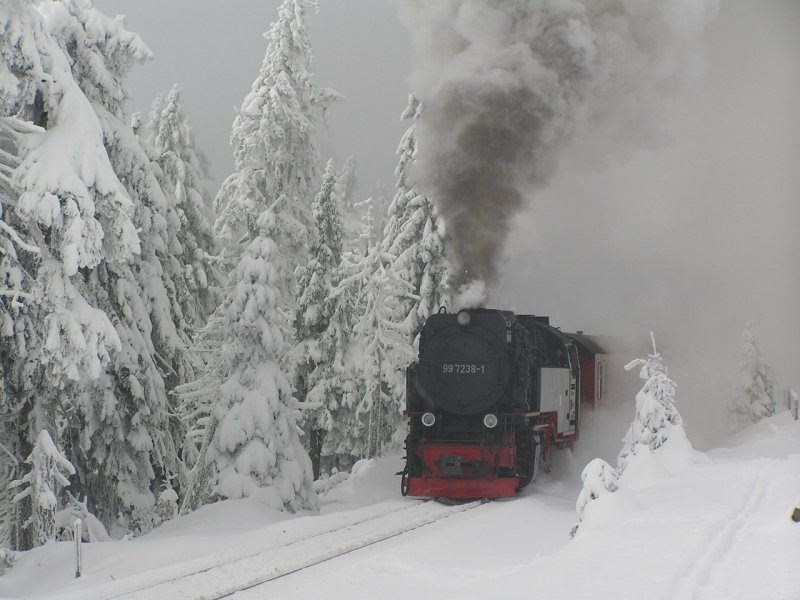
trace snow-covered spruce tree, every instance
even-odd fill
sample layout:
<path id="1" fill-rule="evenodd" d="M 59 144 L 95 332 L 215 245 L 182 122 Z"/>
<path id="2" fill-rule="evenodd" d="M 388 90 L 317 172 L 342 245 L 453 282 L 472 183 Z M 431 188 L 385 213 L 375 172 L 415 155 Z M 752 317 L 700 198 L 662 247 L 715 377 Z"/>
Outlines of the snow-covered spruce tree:
<path id="1" fill-rule="evenodd" d="M 3 216 L 25 242 L 11 234 L 14 244 L 24 251 L 15 253 L 28 297 L 25 304 L 5 304 L 0 350 L 3 373 L 3 420 L 7 435 L 5 446 L 20 462 L 32 452 L 36 434 L 46 424 L 61 423 L 53 432 L 61 446 L 72 451 L 64 441 L 78 438 L 77 428 L 71 428 L 66 418 L 74 415 L 72 400 L 88 381 L 99 378 L 109 360 L 109 352 L 120 348 L 120 338 L 105 313 L 97 308 L 85 285 L 85 279 L 110 252 L 116 260 L 129 260 L 140 247 L 130 215 L 132 205 L 113 170 L 103 144 L 103 132 L 93 107 L 73 77 L 69 60 L 51 31 L 54 4 L 14 2 L 0 5 L 2 65 L 0 69 L 0 146 Z M 19 514 L 24 522 L 30 517 L 30 505 L 25 497 Z M 23 549 L 34 542 L 26 535 L 13 535 Z M 5 262 L 4 271 L 14 273 L 15 269 Z M 70 452 L 79 471 L 86 471 Z"/>
<path id="2" fill-rule="evenodd" d="M 181 472 L 173 437 L 182 437 L 169 423 L 166 379 L 171 387 L 193 378 L 200 363 L 189 350 L 189 338 L 180 326 L 183 317 L 172 270 L 182 250 L 169 229 L 180 220 L 175 209 L 167 200 L 156 177 L 157 171 L 127 121 L 124 106 L 126 96 L 124 82 L 131 65 L 150 59 L 150 52 L 137 35 L 126 30 L 120 21 L 103 16 L 88 0 L 69 0 L 43 8 L 50 30 L 70 58 L 73 75 L 94 108 L 101 124 L 106 151 L 134 210 L 134 222 L 142 242 L 135 252 L 125 251 L 126 237 L 119 227 L 119 210 L 105 202 L 98 203 L 98 215 L 105 232 L 102 261 L 90 272 L 84 274 L 84 285 L 94 304 L 110 316 L 123 346 L 102 377 L 75 395 L 74 411 L 70 411 L 70 427 L 81 432 L 70 436 L 77 446 L 70 449 L 81 482 L 78 490 L 88 494 L 94 511 L 108 524 L 121 513 L 130 529 L 143 532 L 152 526 L 151 513 L 155 505 L 154 480 L 171 479 Z"/>
<path id="3" fill-rule="evenodd" d="M 741 338 L 739 375 L 735 390 L 729 402 L 729 415 L 732 428 L 741 429 L 775 413 L 775 384 L 771 369 L 764 358 L 758 341 L 756 328 L 752 322 L 748 322 Z"/>
<path id="4" fill-rule="evenodd" d="M 319 158 L 314 137 L 317 117 L 337 94 L 314 86 L 309 71 L 311 51 L 305 19 L 305 3 L 298 0 L 283 0 L 277 19 L 265 36 L 268 42 L 263 65 L 233 124 L 231 140 L 234 149 L 235 171 L 224 182 L 215 202 L 220 216 L 214 225 L 223 246 L 222 257 L 231 270 L 222 302 L 197 341 L 211 352 L 208 372 L 196 382 L 180 388 L 181 396 L 194 403 L 194 413 L 203 423 L 191 435 L 203 431 L 203 441 L 191 474 L 189 491 L 181 507 L 184 512 L 217 498 L 267 493 L 273 505 L 291 510 L 314 505 L 311 463 L 299 440 L 291 399 L 291 387 L 282 366 L 292 331 L 295 269 L 308 253 L 311 199 L 318 189 Z"/>
<path id="5" fill-rule="evenodd" d="M 30 469 L 22 479 L 14 481 L 10 484 L 12 488 L 21 488 L 12 501 L 17 502 L 27 498 L 32 504 L 31 516 L 22 526 L 32 528 L 33 545 L 39 546 L 55 539 L 56 527 L 55 515 L 58 504 L 57 495 L 59 487 L 69 486 L 68 475 L 74 475 L 75 469 L 69 461 L 57 448 L 47 430 L 42 430 L 38 435 L 32 451 L 25 462 L 30 465 Z"/>
<path id="6" fill-rule="evenodd" d="M 204 434 L 197 428 L 197 419 L 206 420 L 210 407 L 204 406 L 202 416 L 193 414 L 198 402 L 181 402 L 178 395 L 172 393 L 178 386 L 197 379 L 201 370 L 202 356 L 194 340 L 196 331 L 204 326 L 217 306 L 224 282 L 214 257 L 217 252 L 211 226 L 213 213 L 210 197 L 202 182 L 207 175 L 207 161 L 197 147 L 182 105 L 181 89 L 176 84 L 169 92 L 166 101 L 160 95 L 155 99 L 147 128 L 146 148 L 157 165 L 156 174 L 166 197 L 165 242 L 158 255 L 163 272 L 162 278 L 169 298 L 170 316 L 182 341 L 192 354 L 193 375 L 181 363 L 173 361 L 164 376 L 172 413 L 181 417 L 169 421 L 175 445 L 181 449 L 182 466 L 192 467 L 196 458 L 197 437 Z M 159 355 L 173 358 L 177 353 L 167 351 Z"/>
<path id="7" fill-rule="evenodd" d="M 398 303 L 397 313 L 394 318 L 406 328 L 410 343 L 414 342 L 425 320 L 442 306 L 447 306 L 451 302 L 448 286 L 449 270 L 442 231 L 443 225 L 432 202 L 418 192 L 408 181 L 408 175 L 415 158 L 417 147 L 415 128 L 422 106 L 414 94 L 409 94 L 409 103 L 401 118 L 412 119 L 412 123 L 403 136 L 397 150 L 399 160 L 395 173 L 397 179 L 395 196 L 389 209 L 389 219 L 384 231 L 383 250 L 392 256 L 390 269 L 395 277 L 412 284 L 412 291 L 416 297 L 403 297 Z"/>
<path id="8" fill-rule="evenodd" d="M 12 504 L 14 493 L 9 484 L 19 476 L 18 463 L 16 457 L 9 448 L 13 432 L 11 428 L 12 423 L 4 420 L 0 427 L 0 554 L 2 549 L 10 547 L 12 543 L 12 530 L 16 523 L 16 507 Z M 0 572 L 4 567 L 2 557 L 0 555 Z M 2 387 L 0 387 L 0 402 L 2 402 Z M 5 410 L 2 414 L 5 418 Z"/>
<path id="9" fill-rule="evenodd" d="M 160 169 L 159 178 L 171 209 L 169 213 L 172 218 L 167 221 L 168 243 L 167 260 L 162 261 L 164 270 L 174 289 L 171 293 L 175 296 L 181 312 L 178 326 L 187 337 L 192 337 L 194 329 L 202 327 L 219 303 L 219 289 L 223 283 L 218 269 L 209 256 L 216 254 L 216 246 L 213 235 L 213 213 L 212 200 L 202 181 L 208 177 L 208 161 L 197 146 L 182 103 L 182 93 L 179 85 L 174 85 L 165 100 L 158 98 L 154 103 L 148 130 L 148 147 Z"/>
<path id="10" fill-rule="evenodd" d="M 343 249 L 350 252 L 356 248 L 360 236 L 361 224 L 354 198 L 354 192 L 357 182 L 357 165 L 354 157 L 349 156 L 339 172 L 337 180 L 337 193 L 340 199 L 344 237 Z"/>
<path id="11" fill-rule="evenodd" d="M 651 333 L 653 352 L 647 359 L 635 359 L 625 366 L 626 371 L 641 365 L 640 376 L 645 382 L 643 388 L 636 394 L 636 410 L 635 417 L 623 440 L 624 445 L 617 458 L 617 473 L 621 474 L 627 465 L 629 457 L 636 452 L 637 447 L 645 447 L 655 451 L 667 441 L 673 427 L 682 427 L 683 421 L 675 406 L 676 384 L 667 375 L 667 370 L 660 355 L 657 351 L 653 333 Z"/>
<path id="12" fill-rule="evenodd" d="M 307 2 L 300 0 L 284 0 L 278 10 L 278 18 L 265 35 L 268 42 L 265 57 L 260 70 L 234 121 L 231 137 L 235 162 L 234 173 L 225 180 L 215 202 L 219 216 L 216 227 L 224 243 L 234 244 L 253 224 L 266 207 L 282 196 L 286 196 L 277 209 L 278 224 L 274 233 L 278 251 L 274 258 L 287 306 L 294 297 L 296 267 L 305 260 L 313 235 L 310 205 L 319 187 L 320 161 L 315 138 L 316 123 L 332 100 L 338 98 L 337 92 L 314 85 L 310 71 L 311 47 L 305 15 Z"/>
<path id="13" fill-rule="evenodd" d="M 13 184 L 13 175 L 20 162 L 18 142 L 29 130 L 24 118 L 33 118 L 35 90 L 31 90 L 27 98 L 18 93 L 21 84 L 33 85 L 29 75 L 27 81 L 22 73 L 40 58 L 33 41 L 34 29 L 24 22 L 25 12 L 18 7 L 15 15 L 10 7 L 0 7 L 0 21 L 6 24 L 0 44 L 0 109 L 0 415 L 0 526 L 0 550 L 10 545 L 14 528 L 20 524 L 16 521 L 16 507 L 12 504 L 13 492 L 9 485 L 19 474 L 20 461 L 23 456 L 20 441 L 27 447 L 29 440 L 26 432 L 20 437 L 20 425 L 25 429 L 25 418 L 17 424 L 18 416 L 26 414 L 22 408 L 28 399 L 22 394 L 15 394 L 10 386 L 16 381 L 22 381 L 23 377 L 14 377 L 13 371 L 28 363 L 25 358 L 29 338 L 34 329 L 29 316 L 28 306 L 34 299 L 30 293 L 34 284 L 23 263 L 38 256 L 40 249 L 25 241 L 14 226 L 24 227 L 13 211 L 18 196 Z M 21 50 L 27 46 L 30 56 Z"/>
<path id="14" fill-rule="evenodd" d="M 353 195 L 357 182 L 357 165 L 354 156 L 349 156 L 340 170 L 337 177 L 337 194 L 340 199 L 340 203 L 344 210 L 348 210 L 353 205 Z"/>
<path id="15" fill-rule="evenodd" d="M 276 266 L 278 248 L 271 236 L 279 223 L 274 206 L 263 212 L 253 225 L 257 229 L 229 278 L 226 298 L 207 328 L 204 335 L 217 338 L 218 344 L 209 358 L 209 375 L 203 384 L 212 389 L 217 400 L 206 426 L 207 434 L 191 476 L 189 489 L 182 508 L 184 512 L 221 498 L 260 497 L 272 507 L 292 511 L 316 506 L 316 498 L 313 491 L 311 463 L 299 439 L 288 377 L 281 368 L 281 359 L 287 349 L 285 316 L 281 310 L 280 274 Z"/>
<path id="16" fill-rule="evenodd" d="M 295 323 L 296 336 L 298 343 L 293 351 L 296 395 L 300 401 L 306 401 L 313 377 L 318 388 L 317 393 L 321 406 L 306 412 L 303 428 L 307 433 L 308 446 L 315 480 L 319 477 L 321 449 L 325 432 L 331 429 L 331 405 L 337 404 L 337 399 L 329 395 L 331 390 L 321 391 L 319 387 L 328 387 L 319 380 L 329 378 L 322 374 L 330 371 L 337 351 L 327 335 L 333 304 L 330 298 L 334 283 L 333 279 L 341 261 L 343 237 L 340 204 L 337 194 L 337 176 L 334 163 L 330 160 L 325 171 L 320 192 L 316 196 L 312 207 L 315 226 L 318 236 L 312 245 L 307 265 L 302 265 L 297 269 L 298 293 Z M 322 344 L 324 336 L 328 343 Z"/>
<path id="17" fill-rule="evenodd" d="M 348 253 L 342 259 L 334 278 L 337 284 L 328 298 L 329 309 L 331 314 L 328 326 L 320 342 L 320 351 L 331 360 L 320 368 L 313 371 L 309 379 L 309 392 L 307 398 L 309 402 L 323 404 L 325 408 L 325 417 L 329 415 L 320 450 L 321 469 L 330 473 L 334 467 L 341 471 L 350 469 L 356 460 L 366 455 L 365 426 L 356 411 L 363 392 L 363 379 L 354 358 L 354 326 L 358 319 L 359 293 L 362 283 L 359 278 L 350 276 L 356 264 Z"/>
<path id="18" fill-rule="evenodd" d="M 381 248 L 381 243 L 372 243 L 356 270 L 356 277 L 361 281 L 360 305 L 363 311 L 355 327 L 357 355 L 364 384 L 364 393 L 355 413 L 367 419 L 367 457 L 378 456 L 387 444 L 398 443 L 402 433 L 402 399 L 404 391 L 404 369 L 414 357 L 404 326 L 393 319 L 397 312 L 399 303 L 407 298 L 414 299 L 412 284 L 397 277 L 390 267 L 393 257 Z M 371 225 L 367 219 L 367 229 Z"/>
<path id="19" fill-rule="evenodd" d="M 364 311 L 364 289 L 368 272 L 365 268 L 365 255 L 361 244 L 368 248 L 375 245 L 375 233 L 371 215 L 371 202 L 367 201 L 368 208 L 363 218 L 363 230 L 359 237 L 362 243 L 355 244 L 353 250 L 344 252 L 333 276 L 334 287 L 325 302 L 330 316 L 327 327 L 319 343 L 320 353 L 331 359 L 312 372 L 309 378 L 309 391 L 306 401 L 324 406 L 325 429 L 320 452 L 320 465 L 322 471 L 330 473 L 334 467 L 341 471 L 350 469 L 357 459 L 367 456 L 367 430 L 364 415 L 359 414 L 358 409 L 363 398 L 364 378 L 360 362 L 362 355 L 355 338 L 354 329 Z"/>

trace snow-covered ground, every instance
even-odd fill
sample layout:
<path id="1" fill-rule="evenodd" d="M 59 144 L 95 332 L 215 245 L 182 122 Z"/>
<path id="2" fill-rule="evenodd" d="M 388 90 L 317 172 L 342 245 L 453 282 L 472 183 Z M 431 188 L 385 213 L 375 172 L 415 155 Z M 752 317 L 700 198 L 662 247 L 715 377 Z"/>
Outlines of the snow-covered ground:
<path id="1" fill-rule="evenodd" d="M 572 541 L 568 535 L 576 520 L 574 509 L 582 464 L 563 452 L 551 472 L 517 498 L 486 504 L 234 595 L 235 598 L 382 598 L 538 598 L 766 600 L 800 598 L 800 526 L 788 518 L 793 505 L 800 501 L 800 425 L 784 412 L 754 426 L 732 439 L 727 447 L 671 461 L 668 451 L 661 460 L 641 459 L 627 468 L 619 491 L 590 503 L 578 533 Z M 267 551 L 334 530 L 338 540 L 360 535 L 354 525 L 380 513 L 412 508 L 416 500 L 399 498 L 399 484 L 394 474 L 402 465 L 397 457 L 362 465 L 357 473 L 325 493 L 321 515 L 286 516 L 250 500 L 221 502 L 169 523 L 149 535 L 134 540 L 84 544 L 84 577 L 75 581 L 72 544 L 59 542 L 23 554 L 10 572 L 0 578 L 0 595 L 11 597 L 108 597 L 129 592 L 147 584 L 210 568 L 232 559 Z M 209 590 L 188 578 L 171 597 L 200 597 Z M 264 555 L 264 572 L 290 558 L 288 549 Z M 251 560 L 240 569 L 258 570 Z"/>

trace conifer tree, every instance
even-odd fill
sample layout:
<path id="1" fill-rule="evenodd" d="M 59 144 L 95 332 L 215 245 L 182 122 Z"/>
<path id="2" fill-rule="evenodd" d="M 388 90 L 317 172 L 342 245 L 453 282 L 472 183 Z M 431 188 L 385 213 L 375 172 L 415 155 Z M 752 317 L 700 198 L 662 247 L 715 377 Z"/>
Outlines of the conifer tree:
<path id="1" fill-rule="evenodd" d="M 24 407 L 32 402 L 22 391 L 14 393 L 14 382 L 24 383 L 24 376 L 13 374 L 23 366 L 32 364 L 25 360 L 31 334 L 35 329 L 29 315 L 29 305 L 35 305 L 35 298 L 30 294 L 36 283 L 27 270 L 40 252 L 38 247 L 25 241 L 17 229 L 27 229 L 26 224 L 16 216 L 14 210 L 18 197 L 13 180 L 14 171 L 20 166 L 23 139 L 38 131 L 26 123 L 33 120 L 37 98 L 41 107 L 43 97 L 36 89 L 35 76 L 30 72 L 38 67 L 41 72 L 40 55 L 43 32 L 37 32 L 37 14 L 25 4 L 0 6 L 0 20 L 4 25 L 0 45 L 0 366 L 0 490 L 0 550 L 10 545 L 18 524 L 12 500 L 15 494 L 8 484 L 18 476 L 20 463 L 25 456 L 23 446 L 29 447 L 28 432 L 21 434 L 17 416 L 25 413 Z"/>
<path id="2" fill-rule="evenodd" d="M 775 413 L 775 384 L 771 369 L 764 358 L 758 340 L 757 333 L 754 323 L 748 322 L 741 338 L 739 376 L 735 390 L 729 402 L 729 415 L 732 427 L 741 428 L 752 424 Z"/>
<path id="3" fill-rule="evenodd" d="M 342 209 L 343 239 L 343 249 L 348 252 L 354 250 L 360 238 L 361 224 L 357 209 L 357 205 L 354 201 L 354 192 L 357 182 L 357 165 L 354 157 L 349 156 L 339 172 L 337 179 L 337 194 L 340 199 L 340 205 Z"/>
<path id="4" fill-rule="evenodd" d="M 400 118 L 413 120 L 403 136 L 397 150 L 399 161 L 395 173 L 397 179 L 395 196 L 389 209 L 389 219 L 384 232 L 383 250 L 392 256 L 391 270 L 395 277 L 411 283 L 414 297 L 405 297 L 400 299 L 395 319 L 404 325 L 408 333 L 409 343 L 414 342 L 428 316 L 450 303 L 448 284 L 449 275 L 443 235 L 443 225 L 432 202 L 416 190 L 407 179 L 417 151 L 416 126 L 422 107 L 417 98 L 410 93 L 409 104 Z"/>
<path id="5" fill-rule="evenodd" d="M 399 303 L 408 298 L 414 299 L 411 283 L 398 278 L 390 268 L 392 256 L 376 242 L 371 245 L 357 268 L 357 276 L 361 282 L 360 305 L 363 311 L 355 327 L 356 343 L 360 351 L 359 362 L 364 384 L 364 392 L 355 414 L 364 416 L 367 421 L 367 457 L 373 457 L 381 454 L 383 448 L 390 443 L 397 443 L 402 435 L 402 400 L 404 389 L 403 370 L 414 357 L 404 327 L 393 320 Z"/>
<path id="6" fill-rule="evenodd" d="M 336 399 L 319 389 L 323 372 L 331 368 L 336 350 L 330 343 L 323 344 L 323 337 L 330 339 L 326 335 L 331 324 L 333 277 L 341 261 L 342 249 L 342 229 L 339 199 L 337 195 L 337 176 L 333 161 L 330 159 L 323 177 L 321 190 L 316 196 L 312 207 L 315 225 L 318 235 L 317 240 L 312 244 L 308 264 L 298 267 L 298 296 L 295 325 L 296 335 L 299 342 L 294 351 L 297 358 L 295 364 L 295 388 L 299 400 L 305 401 L 312 386 L 310 382 L 312 375 L 318 388 L 315 395 L 319 397 L 321 407 L 308 412 L 306 430 L 315 480 L 319 475 L 321 450 L 325 432 L 331 428 L 331 418 L 330 403 Z"/>
<path id="7" fill-rule="evenodd" d="M 339 197 L 342 208 L 346 211 L 353 205 L 353 195 L 357 180 L 357 165 L 353 156 L 348 156 L 337 177 L 337 194 Z"/>
<path id="8" fill-rule="evenodd" d="M 47 19 L 65 7 L 21 2 L 0 5 L 0 20 L 4 25 L 4 35 L 0 37 L 0 108 L 0 183 L 4 206 L 3 220 L 11 229 L 3 227 L 4 236 L 17 248 L 12 253 L 8 244 L 2 267 L 7 284 L 21 285 L 26 294 L 24 306 L 18 293 L 2 298 L 4 314 L 0 350 L 2 357 L 4 447 L 20 462 L 32 452 L 41 420 L 51 420 L 55 414 L 70 415 L 70 401 L 87 381 L 99 378 L 109 360 L 109 353 L 120 348 L 120 339 L 106 314 L 96 308 L 85 286 L 85 277 L 110 253 L 118 260 L 128 260 L 140 247 L 130 215 L 132 206 L 113 169 L 103 144 L 103 131 L 92 105 L 73 77 L 70 60 L 52 33 Z M 23 522 L 32 516 L 32 505 L 24 497 L 19 514 Z M 34 542 L 29 537 L 13 535 L 24 549 Z"/>
<path id="9" fill-rule="evenodd" d="M 319 186 L 320 161 L 315 138 L 316 123 L 332 100 L 338 98 L 337 92 L 314 85 L 310 74 L 311 46 L 305 17 L 306 3 L 299 0 L 284 0 L 278 10 L 278 18 L 265 35 L 268 43 L 265 57 L 260 70 L 234 121 L 231 138 L 234 154 L 234 173 L 226 179 L 215 201 L 219 216 L 216 226 L 223 243 L 234 244 L 252 225 L 264 209 L 282 196 L 286 197 L 277 210 L 278 225 L 274 234 L 279 253 L 274 257 L 287 303 L 295 288 L 294 271 L 307 255 L 312 238 L 310 204 Z"/>
<path id="10" fill-rule="evenodd" d="M 206 427 L 207 435 L 190 479 L 190 487 L 184 502 L 184 512 L 220 498 L 238 498 L 257 495 L 275 508 L 292 511 L 315 506 L 310 460 L 299 440 L 292 403 L 290 383 L 280 364 L 286 345 L 285 336 L 287 329 L 280 307 L 281 295 L 275 258 L 278 248 L 271 236 L 279 220 L 271 206 L 264 211 L 255 224 L 258 229 L 229 278 L 225 301 L 206 330 L 206 336 L 216 336 L 218 344 L 209 361 L 210 373 L 209 383 L 218 399 Z"/>
<path id="11" fill-rule="evenodd" d="M 171 284 L 170 292 L 178 306 L 173 309 L 173 317 L 185 337 L 191 337 L 193 330 L 202 327 L 218 304 L 218 289 L 222 284 L 222 278 L 210 256 L 216 254 L 216 246 L 213 236 L 213 210 L 211 198 L 202 181 L 208 177 L 208 161 L 198 148 L 182 104 L 182 91 L 178 85 L 174 85 L 165 100 L 158 98 L 154 103 L 148 130 L 148 145 L 160 169 L 157 173 L 174 217 L 167 222 L 168 242 L 168 259 L 161 262 Z"/>
<path id="12" fill-rule="evenodd" d="M 29 519 L 23 524 L 23 528 L 31 527 L 34 547 L 54 540 L 56 531 L 55 515 L 58 504 L 57 496 L 58 488 L 68 486 L 69 482 L 67 476 L 75 473 L 74 467 L 58 449 L 47 430 L 42 430 L 38 435 L 32 451 L 25 462 L 30 465 L 30 469 L 22 479 L 14 481 L 10 484 L 12 488 L 21 488 L 12 501 L 17 502 L 27 498 L 33 504 Z"/>
<path id="13" fill-rule="evenodd" d="M 357 411 L 363 398 L 364 380 L 361 361 L 362 355 L 355 337 L 354 329 L 364 311 L 364 301 L 363 292 L 368 274 L 365 268 L 365 248 L 375 244 L 375 232 L 371 214 L 371 201 L 366 201 L 368 208 L 362 219 L 362 231 L 358 238 L 364 244 L 355 244 L 353 250 L 344 252 L 333 276 L 333 287 L 326 301 L 330 318 L 319 345 L 321 354 L 331 359 L 310 373 L 307 401 L 323 405 L 326 429 L 323 436 L 320 453 L 321 471 L 330 472 L 334 467 L 340 470 L 349 470 L 357 460 L 367 455 L 367 433 L 366 418 Z"/>
<path id="14" fill-rule="evenodd" d="M 183 107 L 181 89 L 175 84 L 165 100 L 159 95 L 154 101 L 144 145 L 156 164 L 155 174 L 164 192 L 166 211 L 162 220 L 164 240 L 157 254 L 167 297 L 158 305 L 170 307 L 162 312 L 174 323 L 180 342 L 164 348 L 156 342 L 156 351 L 168 361 L 164 376 L 172 413 L 180 417 L 169 422 L 175 446 L 181 449 L 183 467 L 192 467 L 196 456 L 196 415 L 192 415 L 196 402 L 181 403 L 178 396 L 172 393 L 178 386 L 196 380 L 202 370 L 202 359 L 194 342 L 195 332 L 204 326 L 217 306 L 224 281 L 213 256 L 217 251 L 212 231 L 213 204 L 202 180 L 207 176 L 207 160 L 197 147 Z M 199 418 L 206 419 L 207 412 Z"/>
<path id="15" fill-rule="evenodd" d="M 305 19 L 305 4 L 297 0 L 284 0 L 279 8 L 277 20 L 266 35 L 267 49 L 262 67 L 232 126 L 235 172 L 226 179 L 215 201 L 220 215 L 215 226 L 223 245 L 222 255 L 231 269 L 222 303 L 200 336 L 199 342 L 211 350 L 207 374 L 179 391 L 197 402 L 196 414 L 203 415 L 204 438 L 190 477 L 190 488 L 181 510 L 186 511 L 217 498 L 235 498 L 257 494 L 265 496 L 274 507 L 295 510 L 314 506 L 311 463 L 299 440 L 289 380 L 283 366 L 289 340 L 294 336 L 289 294 L 294 292 L 294 271 L 308 253 L 310 218 L 309 204 L 318 184 L 318 155 L 314 138 L 317 116 L 336 95 L 313 85 L 309 70 L 311 51 Z"/>
<path id="16" fill-rule="evenodd" d="M 342 259 L 334 277 L 337 284 L 327 300 L 331 314 L 328 326 L 320 342 L 320 351 L 330 360 L 310 374 L 307 402 L 323 404 L 325 428 L 320 450 L 320 467 L 329 473 L 334 466 L 339 470 L 348 470 L 356 460 L 366 454 L 363 423 L 356 413 L 363 389 L 361 373 L 355 363 L 354 334 L 353 329 L 358 317 L 358 294 L 361 284 L 357 277 L 348 277 L 354 265 L 351 257 L 346 255 Z"/>
<path id="17" fill-rule="evenodd" d="M 75 396 L 71 426 L 82 433 L 69 438 L 79 440 L 79 446 L 71 451 L 79 462 L 82 487 L 96 505 L 95 510 L 107 523 L 121 512 L 132 529 L 146 531 L 152 524 L 149 514 L 156 503 L 151 484 L 155 478 L 171 478 L 179 473 L 176 448 L 169 433 L 165 374 L 174 372 L 187 379 L 194 377 L 193 357 L 187 352 L 187 340 L 176 328 L 162 263 L 169 251 L 168 222 L 173 219 L 151 162 L 128 123 L 125 113 L 125 79 L 131 67 L 152 57 L 149 50 L 137 35 L 126 30 L 119 21 L 105 17 L 87 0 L 68 0 L 46 8 L 52 31 L 65 52 L 69 54 L 73 76 L 92 105 L 102 126 L 105 147 L 133 215 L 142 243 L 134 252 L 121 252 L 126 236 L 116 236 L 119 209 L 111 212 L 105 202 L 98 205 L 100 221 L 109 235 L 104 237 L 104 253 L 97 267 L 85 276 L 87 290 L 95 304 L 110 316 L 122 342 L 120 351 L 115 353 L 109 369 L 98 381 Z"/>
<path id="18" fill-rule="evenodd" d="M 636 396 L 636 410 L 635 417 L 624 438 L 624 446 L 617 458 L 617 472 L 621 474 L 628 462 L 629 456 L 636 452 L 637 447 L 642 446 L 654 451 L 663 445 L 670 436 L 672 427 L 682 427 L 683 421 L 675 406 L 676 384 L 667 375 L 667 370 L 661 356 L 657 351 L 654 336 L 651 332 L 653 352 L 647 359 L 636 359 L 625 366 L 627 371 L 641 365 L 640 378 L 645 381 L 644 385 Z"/>

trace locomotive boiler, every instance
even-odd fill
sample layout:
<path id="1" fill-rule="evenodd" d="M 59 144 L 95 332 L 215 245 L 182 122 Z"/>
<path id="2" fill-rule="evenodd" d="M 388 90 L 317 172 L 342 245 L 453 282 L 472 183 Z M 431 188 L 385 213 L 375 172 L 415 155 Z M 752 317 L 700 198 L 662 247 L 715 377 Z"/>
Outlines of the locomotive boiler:
<path id="1" fill-rule="evenodd" d="M 401 482 L 403 495 L 465 499 L 510 497 L 534 479 L 541 465 L 548 470 L 553 447 L 571 446 L 578 436 L 580 420 L 581 366 L 592 353 L 583 337 L 564 333 L 550 325 L 548 318 L 489 309 L 469 309 L 453 314 L 442 311 L 429 317 L 422 329 L 419 346 L 419 360 L 407 370 L 406 413 L 409 420 L 409 431 L 406 441 L 406 463 Z"/>

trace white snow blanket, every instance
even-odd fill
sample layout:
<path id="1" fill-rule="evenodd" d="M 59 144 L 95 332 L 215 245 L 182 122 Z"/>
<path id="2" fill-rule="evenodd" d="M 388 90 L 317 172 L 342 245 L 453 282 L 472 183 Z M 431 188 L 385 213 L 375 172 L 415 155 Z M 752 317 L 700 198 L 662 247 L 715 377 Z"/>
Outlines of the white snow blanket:
<path id="1" fill-rule="evenodd" d="M 618 490 L 590 502 L 576 537 L 570 540 L 583 463 L 561 452 L 552 471 L 518 498 L 496 502 L 451 517 L 236 594 L 236 598 L 324 599 L 392 599 L 451 597 L 462 599 L 563 597 L 626 600 L 745 600 L 800 599 L 800 525 L 791 521 L 790 512 L 800 499 L 800 425 L 786 412 L 759 423 L 733 438 L 728 446 L 704 454 L 678 451 L 636 458 L 621 477 Z M 20 555 L 14 568 L 0 579 L 0 595 L 11 597 L 53 597 L 85 591 L 92 598 L 101 587 L 108 592 L 130 590 L 131 577 L 141 581 L 177 575 L 295 540 L 382 512 L 394 502 L 403 505 L 394 473 L 402 464 L 397 457 L 362 465 L 357 473 L 324 493 L 321 513 L 289 517 L 248 500 L 222 502 L 173 521 L 141 538 L 84 545 L 84 578 L 74 580 L 71 543 L 55 543 Z M 185 597 L 203 597 L 205 590 L 188 579 L 182 584 Z M 250 562 L 242 565 L 253 572 L 271 567 Z"/>

